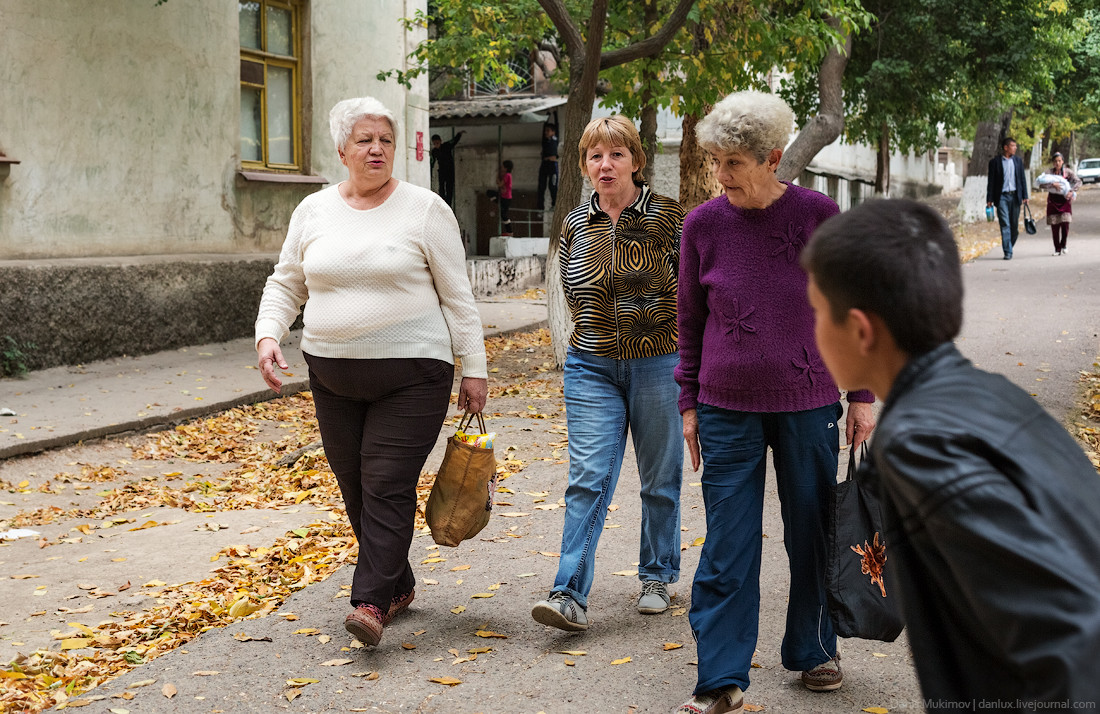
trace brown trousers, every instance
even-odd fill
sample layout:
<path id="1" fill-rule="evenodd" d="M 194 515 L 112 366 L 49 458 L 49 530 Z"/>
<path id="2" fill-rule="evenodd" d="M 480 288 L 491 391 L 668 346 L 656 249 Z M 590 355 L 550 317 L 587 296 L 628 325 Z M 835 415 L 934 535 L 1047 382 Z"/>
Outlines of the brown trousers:
<path id="1" fill-rule="evenodd" d="M 319 427 L 329 465 L 336 476 L 353 531 L 360 547 L 352 583 L 351 604 L 370 603 L 387 612 L 392 598 L 412 590 L 415 582 L 408 555 L 413 535 L 416 506 L 416 487 L 422 468 L 437 439 L 448 409 L 454 373 L 453 365 L 434 359 L 343 359 L 305 355 Z"/>

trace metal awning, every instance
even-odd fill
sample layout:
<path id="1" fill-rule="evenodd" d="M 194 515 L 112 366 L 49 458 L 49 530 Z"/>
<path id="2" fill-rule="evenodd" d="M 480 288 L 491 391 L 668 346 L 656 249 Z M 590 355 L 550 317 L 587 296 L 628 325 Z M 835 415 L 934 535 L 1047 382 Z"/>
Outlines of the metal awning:
<path id="1" fill-rule="evenodd" d="M 432 100 L 429 104 L 429 119 L 431 125 L 465 126 L 479 126 L 522 123 L 543 123 L 549 118 L 546 112 L 566 104 L 567 98 L 563 96 L 500 96 L 478 97 L 466 100 Z"/>

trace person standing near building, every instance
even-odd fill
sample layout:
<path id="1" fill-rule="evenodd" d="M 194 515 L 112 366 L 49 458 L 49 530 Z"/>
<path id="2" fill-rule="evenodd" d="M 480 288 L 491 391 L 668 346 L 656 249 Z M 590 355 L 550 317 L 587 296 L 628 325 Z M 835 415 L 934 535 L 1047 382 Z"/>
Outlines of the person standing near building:
<path id="1" fill-rule="evenodd" d="M 1012 137 L 1005 137 L 1002 142 L 1002 153 L 989 161 L 987 187 L 987 206 L 996 206 L 1002 239 L 1002 247 L 1005 260 L 1012 260 L 1013 250 L 1019 234 L 1019 216 L 1022 204 L 1028 204 L 1028 189 L 1022 161 L 1017 155 L 1017 143 Z"/>
<path id="2" fill-rule="evenodd" d="M 500 203 L 501 236 L 513 236 L 513 229 L 509 212 L 513 195 L 512 190 L 512 171 L 514 166 L 513 162 L 509 160 L 504 160 L 498 174 L 498 188 Z"/>
<path id="3" fill-rule="evenodd" d="M 544 125 L 540 167 L 538 178 L 538 202 L 540 211 L 545 209 L 545 192 L 549 187 L 551 199 L 551 208 L 555 207 L 558 185 L 558 148 L 559 140 L 556 134 L 556 124 L 548 123 Z"/>
<path id="4" fill-rule="evenodd" d="M 432 136 L 431 163 L 438 168 L 438 193 L 449 206 L 453 206 L 455 179 L 454 148 L 465 131 L 459 131 L 449 142 L 443 142 L 440 135 L 436 134 Z"/>

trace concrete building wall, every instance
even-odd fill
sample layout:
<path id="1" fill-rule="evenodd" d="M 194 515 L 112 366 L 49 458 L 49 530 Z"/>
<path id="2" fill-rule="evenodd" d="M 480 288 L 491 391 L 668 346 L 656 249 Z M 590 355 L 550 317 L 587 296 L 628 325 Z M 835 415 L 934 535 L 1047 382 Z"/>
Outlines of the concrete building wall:
<path id="1" fill-rule="evenodd" d="M 0 153 L 20 161 L 0 177 L 0 335 L 29 346 L 29 367 L 40 368 L 126 354 L 135 354 L 250 335 L 263 284 L 277 257 L 293 210 L 301 199 L 324 184 L 248 180 L 241 174 L 240 53 L 238 2 L 141 0 L 0 0 Z M 430 183 L 428 153 L 416 159 L 417 132 L 427 132 L 428 107 L 426 79 L 407 87 L 375 78 L 380 69 L 405 68 L 407 56 L 424 35 L 424 29 L 407 32 L 399 20 L 426 8 L 427 0 L 303 0 L 301 13 L 303 171 L 336 183 L 347 177 L 328 132 L 328 112 L 334 103 L 348 97 L 374 95 L 392 110 L 401 124 L 393 174 L 421 186 Z"/>
<path id="2" fill-rule="evenodd" d="M 5 0 L 0 6 L 0 152 L 21 161 L 0 184 L 0 259 L 200 253 L 244 253 L 279 250 L 292 209 L 320 184 L 250 182 L 240 176 L 240 52 L 237 3 L 168 1 L 88 3 L 84 0 Z M 305 4 L 302 116 L 306 130 L 305 173 L 316 173 L 336 183 L 346 175 L 329 137 L 327 115 L 333 103 L 349 96 L 373 95 L 392 108 L 404 125 L 395 168 L 397 177 L 428 185 L 428 159 L 415 159 L 416 131 L 427 131 L 427 80 L 410 89 L 376 80 L 377 71 L 402 66 L 424 30 L 407 34 L 398 21 L 426 5 L 426 0 L 328 0 Z"/>

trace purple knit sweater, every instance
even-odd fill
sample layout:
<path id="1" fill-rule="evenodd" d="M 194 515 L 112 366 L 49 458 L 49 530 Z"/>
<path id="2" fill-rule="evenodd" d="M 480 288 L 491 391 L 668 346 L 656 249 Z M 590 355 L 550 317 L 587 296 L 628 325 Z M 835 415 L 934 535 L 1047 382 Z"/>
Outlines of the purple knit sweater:
<path id="1" fill-rule="evenodd" d="M 807 277 L 798 262 L 799 254 L 818 225 L 839 212 L 836 203 L 823 194 L 789 184 L 784 194 L 768 208 L 749 210 L 736 208 L 722 195 L 695 208 L 684 220 L 678 290 L 679 365 L 674 374 L 681 387 L 679 411 L 696 408 L 699 402 L 729 410 L 753 412 L 794 412 L 821 407 L 839 400 L 839 389 L 826 369 L 815 344 L 813 314 L 806 297 Z M 849 402 L 873 402 L 875 397 L 868 391 L 850 392 Z"/>

